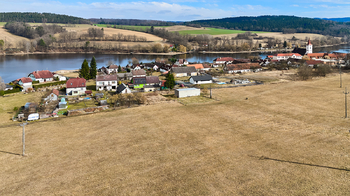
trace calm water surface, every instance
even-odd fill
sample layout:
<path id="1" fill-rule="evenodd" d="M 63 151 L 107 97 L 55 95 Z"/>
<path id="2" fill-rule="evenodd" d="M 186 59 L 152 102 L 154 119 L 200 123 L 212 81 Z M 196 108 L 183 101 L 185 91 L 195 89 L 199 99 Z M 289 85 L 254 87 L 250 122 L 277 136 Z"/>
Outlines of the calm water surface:
<path id="1" fill-rule="evenodd" d="M 151 62 L 158 58 L 162 58 L 167 59 L 172 57 L 170 56 L 144 55 L 125 55 L 103 54 L 44 54 L 40 55 L 7 56 L 0 56 L 0 75 L 5 82 L 7 83 L 16 79 L 27 76 L 31 72 L 37 70 L 48 70 L 53 71 L 65 69 L 66 70 L 70 70 L 79 69 L 85 58 L 90 62 L 92 56 L 95 56 L 97 63 L 97 67 L 106 66 L 109 61 L 111 61 L 118 65 L 126 66 L 133 57 L 135 57 L 141 62 Z M 184 58 L 191 62 L 212 62 L 214 58 L 221 57 L 246 58 L 250 56 L 259 56 L 264 59 L 268 54 L 250 53 L 240 53 L 238 54 L 195 54 L 177 55 L 176 58 Z M 349 45 L 314 49 L 314 52 L 339 52 L 348 53 L 350 49 Z"/>

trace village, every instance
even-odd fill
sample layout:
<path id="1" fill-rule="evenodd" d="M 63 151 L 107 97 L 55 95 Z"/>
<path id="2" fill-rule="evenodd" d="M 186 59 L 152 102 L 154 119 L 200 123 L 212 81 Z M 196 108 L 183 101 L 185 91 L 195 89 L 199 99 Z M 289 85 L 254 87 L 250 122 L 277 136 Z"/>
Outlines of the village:
<path id="1" fill-rule="evenodd" d="M 231 57 L 218 57 L 211 62 L 197 63 L 192 63 L 184 59 L 169 60 L 159 59 L 151 63 L 139 63 L 135 61 L 124 66 L 112 64 L 96 69 L 96 76 L 87 79 L 83 77 L 73 76 L 68 77 L 63 73 L 59 73 L 42 70 L 35 71 L 6 85 L 5 96 L 15 93 L 40 93 L 41 99 L 29 102 L 22 106 L 16 106 L 15 113 L 12 120 L 16 121 L 45 119 L 51 117 L 58 117 L 62 115 L 70 116 L 98 112 L 118 107 L 129 107 L 149 103 L 147 99 L 155 93 L 174 100 L 183 98 L 201 96 L 206 99 L 212 99 L 211 88 L 229 88 L 250 85 L 260 85 L 264 82 L 241 77 L 230 77 L 234 76 L 243 76 L 248 73 L 253 73 L 272 70 L 271 68 L 282 70 L 304 66 L 315 68 L 325 65 L 335 68 L 345 66 L 346 53 L 314 53 L 310 39 L 305 48 L 295 48 L 292 53 L 282 53 L 271 55 L 264 59 L 235 59 Z"/>

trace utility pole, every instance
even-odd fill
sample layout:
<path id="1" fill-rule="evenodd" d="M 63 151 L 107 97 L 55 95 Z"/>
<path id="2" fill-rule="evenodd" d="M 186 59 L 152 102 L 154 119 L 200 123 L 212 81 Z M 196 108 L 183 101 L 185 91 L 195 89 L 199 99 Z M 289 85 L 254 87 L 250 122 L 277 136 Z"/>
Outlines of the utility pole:
<path id="1" fill-rule="evenodd" d="M 345 88 L 345 92 L 343 92 L 345 95 L 345 118 L 347 118 L 347 94 L 349 94 L 349 91 L 348 93 L 347 88 Z"/>
<path id="2" fill-rule="evenodd" d="M 212 99 L 212 89 L 210 84 L 210 99 Z"/>
<path id="3" fill-rule="evenodd" d="M 339 63 L 339 67 L 340 81 L 340 88 L 342 88 L 342 75 L 341 66 Z"/>
<path id="4" fill-rule="evenodd" d="M 29 124 L 26 122 L 19 125 L 22 126 L 23 130 L 22 128 L 22 143 L 23 147 L 22 152 L 22 156 L 25 156 L 25 126 Z"/>

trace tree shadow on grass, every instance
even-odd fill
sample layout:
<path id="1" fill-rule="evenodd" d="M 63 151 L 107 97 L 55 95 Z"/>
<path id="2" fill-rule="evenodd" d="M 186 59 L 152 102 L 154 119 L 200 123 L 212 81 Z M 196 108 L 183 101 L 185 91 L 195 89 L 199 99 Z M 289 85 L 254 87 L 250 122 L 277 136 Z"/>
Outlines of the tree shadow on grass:
<path id="1" fill-rule="evenodd" d="M 280 159 L 276 159 L 263 156 L 251 156 L 249 157 L 258 158 L 260 160 L 266 160 L 280 162 L 295 164 L 308 166 L 324 168 L 328 169 L 332 169 L 341 171 L 345 171 L 350 172 L 350 168 L 345 168 L 347 167 L 340 168 L 328 166 L 318 165 L 317 164 L 305 163 L 293 161 L 289 161 Z"/>

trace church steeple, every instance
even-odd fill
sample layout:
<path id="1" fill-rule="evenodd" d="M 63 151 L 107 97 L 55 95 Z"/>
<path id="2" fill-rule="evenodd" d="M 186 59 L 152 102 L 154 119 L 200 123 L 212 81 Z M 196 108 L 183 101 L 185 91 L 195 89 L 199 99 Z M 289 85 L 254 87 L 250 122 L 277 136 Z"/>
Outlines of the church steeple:
<path id="1" fill-rule="evenodd" d="M 306 46 L 306 53 L 305 54 L 313 53 L 313 47 L 311 43 L 311 41 L 309 38 L 308 43 Z"/>

